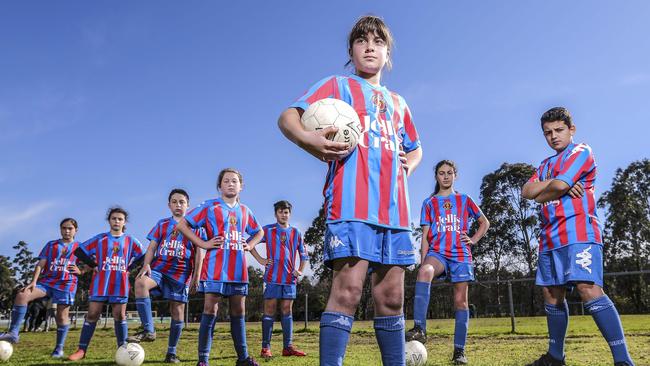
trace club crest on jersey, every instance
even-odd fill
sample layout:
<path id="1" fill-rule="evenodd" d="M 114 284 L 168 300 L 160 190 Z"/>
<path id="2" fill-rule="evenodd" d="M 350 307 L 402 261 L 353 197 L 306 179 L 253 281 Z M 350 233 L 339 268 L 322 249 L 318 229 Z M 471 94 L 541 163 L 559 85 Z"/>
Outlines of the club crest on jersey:
<path id="1" fill-rule="evenodd" d="M 119 249 L 119 245 L 118 243 L 114 243 L 114 245 L 112 249 L 113 254 L 117 254 L 118 253 L 120 248 Z"/>
<path id="2" fill-rule="evenodd" d="M 235 226 L 237 223 L 237 217 L 234 215 L 230 215 L 228 219 L 229 224 L 233 226 Z"/>
<path id="3" fill-rule="evenodd" d="M 62 247 L 61 251 L 61 255 L 64 256 L 67 254 L 68 250 L 68 248 L 64 246 L 65 247 Z"/>
<path id="4" fill-rule="evenodd" d="M 546 173 L 546 177 L 545 178 L 546 180 L 550 180 L 552 178 L 551 169 L 548 169 Z"/>
<path id="5" fill-rule="evenodd" d="M 372 104 L 376 106 L 377 110 L 381 113 L 385 113 L 387 109 L 387 104 L 382 94 L 374 94 L 371 98 L 371 100 Z"/>
<path id="6" fill-rule="evenodd" d="M 443 205 L 443 207 L 446 211 L 447 210 L 451 209 L 452 206 L 450 201 L 445 201 Z"/>
<path id="7" fill-rule="evenodd" d="M 284 232 L 280 234 L 280 240 L 282 243 L 286 243 L 287 239 L 287 237 L 286 232 L 285 234 Z"/>

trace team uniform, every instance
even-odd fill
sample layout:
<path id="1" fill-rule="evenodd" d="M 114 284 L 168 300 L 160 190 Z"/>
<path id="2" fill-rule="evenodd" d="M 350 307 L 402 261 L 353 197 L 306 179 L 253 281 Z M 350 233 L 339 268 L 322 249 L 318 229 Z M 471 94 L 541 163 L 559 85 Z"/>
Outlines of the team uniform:
<path id="1" fill-rule="evenodd" d="M 307 261 L 308 258 L 300 231 L 290 226 L 284 229 L 279 223 L 263 226 L 264 236 L 263 240 L 266 244 L 267 259 L 271 260 L 270 264 L 266 266 L 264 277 L 265 288 L 264 299 L 288 299 L 292 300 L 296 298 L 297 279 L 293 274 L 297 257 L 299 256 L 301 261 Z M 290 355 L 289 348 L 292 344 L 293 324 L 292 312 L 288 314 L 282 314 L 281 323 L 283 331 L 283 354 Z M 262 319 L 262 348 L 270 350 L 270 344 L 273 328 L 274 316 L 265 314 Z M 298 351 L 299 355 L 305 355 L 302 351 Z"/>
<path id="2" fill-rule="evenodd" d="M 455 193 L 449 196 L 432 196 L 425 199 L 422 205 L 420 226 L 430 226 L 426 240 L 429 245 L 429 249 L 426 255 L 434 257 L 444 265 L 446 271 L 440 276 L 446 276 L 452 283 L 459 282 L 474 281 L 474 276 L 471 250 L 470 246 L 461 241 L 461 233 L 469 231 L 470 219 L 477 220 L 482 214 L 481 210 L 468 195 Z"/>
<path id="3" fill-rule="evenodd" d="M 578 282 L 585 282 L 603 286 L 603 249 L 602 232 L 596 211 L 595 188 L 597 167 L 591 147 L 584 143 L 576 144 L 571 142 L 564 150 L 543 160 L 528 182 L 546 181 L 556 179 L 564 182 L 571 188 L 579 181 L 585 189 L 581 198 L 571 198 L 567 193 L 555 200 L 544 203 L 539 206 L 540 229 L 538 266 L 536 284 L 540 286 L 564 286 L 571 287 Z M 633 365 L 627 349 L 620 318 L 614 304 L 606 294 L 585 303 L 585 308 L 590 312 L 610 347 L 616 365 Z M 545 304 L 549 333 L 549 355 L 558 360 L 564 360 L 564 341 L 568 324 L 568 305 L 566 301 L 561 304 Z"/>
<path id="4" fill-rule="evenodd" d="M 290 107 L 306 110 L 312 103 L 325 98 L 335 98 L 345 101 L 355 109 L 361 121 L 362 131 L 357 147 L 345 158 L 330 162 L 323 190 L 325 201 L 324 206 L 327 226 L 324 251 L 325 264 L 332 268 L 334 259 L 356 257 L 369 261 L 371 268 L 378 265 L 410 265 L 415 263 L 415 250 L 411 240 L 409 196 L 406 173 L 399 159 L 399 151 L 411 152 L 419 148 L 421 144 L 409 108 L 402 97 L 383 86 L 376 86 L 356 75 L 327 77 L 316 83 Z M 342 313 L 324 312 L 321 318 L 321 364 L 341 365 L 354 318 Z M 403 315 L 389 317 L 379 317 L 375 319 L 375 327 L 383 357 L 400 359 L 404 358 Z M 393 361 L 383 360 L 387 364 Z"/>
<path id="5" fill-rule="evenodd" d="M 257 234 L 261 229 L 251 210 L 246 206 L 237 202 L 231 208 L 221 198 L 206 201 L 188 213 L 184 218 L 190 226 L 195 229 L 203 228 L 208 239 L 219 236 L 226 238 L 222 248 L 207 250 L 202 265 L 199 287 L 199 291 L 206 293 L 211 293 L 226 297 L 237 295 L 247 296 L 248 290 L 248 277 L 246 257 L 241 241 L 245 232 L 249 237 Z M 208 362 L 214 328 L 215 316 L 203 313 L 199 333 L 199 362 Z M 231 332 L 239 360 L 244 360 L 249 357 L 246 344 L 245 321 L 243 316 L 231 316 Z"/>
<path id="6" fill-rule="evenodd" d="M 44 246 L 37 259 L 46 260 L 45 265 L 41 271 L 35 287 L 45 293 L 45 297 L 51 299 L 53 303 L 64 305 L 73 305 L 77 287 L 77 276 L 69 272 L 69 267 L 78 265 L 78 260 L 74 253 L 80 244 L 76 241 L 69 243 L 65 243 L 61 239 L 50 241 Z M 19 338 L 20 323 L 23 321 L 28 306 L 20 306 L 14 305 L 12 311 L 12 317 L 10 327 L 8 332 L 0 336 L 0 340 L 8 341 L 15 344 Z M 58 325 L 56 345 L 53 356 L 61 357 L 69 325 Z"/>
<path id="7" fill-rule="evenodd" d="M 111 304 L 127 304 L 129 292 L 129 266 L 143 258 L 145 249 L 136 238 L 128 234 L 124 234 L 118 237 L 113 236 L 110 232 L 100 234 L 79 245 L 78 251 L 81 251 L 83 256 L 93 259 L 97 266 L 93 274 L 89 290 L 89 302 L 103 302 Z M 85 352 L 94 333 L 96 322 L 90 322 L 86 320 L 81 331 L 79 349 Z M 120 321 L 114 320 L 115 333 L 118 347 L 126 342 L 128 329 L 126 320 Z"/>

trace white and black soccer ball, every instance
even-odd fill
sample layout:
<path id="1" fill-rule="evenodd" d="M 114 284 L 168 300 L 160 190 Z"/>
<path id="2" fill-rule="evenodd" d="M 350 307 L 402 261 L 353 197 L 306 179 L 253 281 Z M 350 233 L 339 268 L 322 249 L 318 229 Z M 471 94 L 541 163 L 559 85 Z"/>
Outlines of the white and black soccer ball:
<path id="1" fill-rule="evenodd" d="M 329 139 L 334 141 L 346 143 L 352 148 L 356 146 L 362 134 L 362 126 L 358 115 L 352 106 L 341 100 L 333 98 L 325 98 L 317 101 L 311 104 L 301 117 L 301 121 L 306 131 L 314 131 L 324 129 L 330 126 L 335 126 L 339 129 L 337 133 Z"/>
<path id="2" fill-rule="evenodd" d="M 427 351 L 424 345 L 418 341 L 413 340 L 406 343 L 405 347 L 406 359 L 406 366 L 422 366 L 426 365 L 428 356 Z"/>
<path id="3" fill-rule="evenodd" d="M 11 357 L 13 353 L 13 348 L 12 344 L 6 341 L 0 341 L 0 361 L 3 362 L 8 361 Z"/>
<path id="4" fill-rule="evenodd" d="M 142 365 L 145 357 L 145 351 L 139 344 L 135 343 L 126 343 L 118 348 L 116 352 L 115 359 L 117 365 L 124 366 L 138 366 Z"/>

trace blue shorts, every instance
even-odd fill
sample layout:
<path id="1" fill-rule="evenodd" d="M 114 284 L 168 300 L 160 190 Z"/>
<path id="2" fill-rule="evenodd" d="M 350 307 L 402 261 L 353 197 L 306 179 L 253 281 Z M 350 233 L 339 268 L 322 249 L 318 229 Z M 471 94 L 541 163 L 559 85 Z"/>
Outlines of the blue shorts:
<path id="1" fill-rule="evenodd" d="M 549 251 L 539 253 L 538 268 L 536 278 L 536 285 L 543 286 L 557 286 L 572 285 L 577 282 L 584 282 L 593 283 L 601 287 L 603 286 L 603 270 L 602 245 L 589 243 L 577 243 L 568 245 Z"/>
<path id="2" fill-rule="evenodd" d="M 74 305 L 75 293 L 73 292 L 63 291 L 56 289 L 44 284 L 38 284 L 34 287 L 46 293 L 45 297 L 51 299 L 53 303 L 63 305 Z"/>
<path id="3" fill-rule="evenodd" d="M 154 296 L 162 296 L 162 298 L 173 301 L 187 303 L 189 295 L 189 287 L 183 283 L 178 282 L 160 272 L 152 270 L 150 277 L 159 286 L 149 291 Z"/>
<path id="4" fill-rule="evenodd" d="M 357 257 L 378 265 L 393 265 L 408 266 L 416 263 L 415 248 L 411 239 L 411 231 L 392 229 L 356 221 L 346 221 L 328 224 L 325 235 L 324 262 L 331 269 L 335 259 L 350 257 Z"/>
<path id="5" fill-rule="evenodd" d="M 436 278 L 441 279 L 448 279 L 451 283 L 466 282 L 472 282 L 475 280 L 473 264 L 453 261 L 438 253 L 431 250 L 425 255 L 428 257 L 432 257 L 438 260 L 444 267 L 445 271 Z"/>
<path id="6" fill-rule="evenodd" d="M 199 281 L 199 291 L 205 293 L 213 293 L 218 294 L 224 297 L 227 297 L 236 295 L 247 296 L 248 292 L 248 284 L 246 283 L 229 282 L 213 281 Z"/>
<path id="7" fill-rule="evenodd" d="M 296 284 L 281 284 L 267 283 L 265 287 L 264 294 L 264 299 L 296 299 Z"/>
<path id="8" fill-rule="evenodd" d="M 112 304 L 126 304 L 128 301 L 128 296 L 123 296 L 125 297 L 119 296 L 89 296 L 89 301 L 94 302 L 100 302 Z"/>

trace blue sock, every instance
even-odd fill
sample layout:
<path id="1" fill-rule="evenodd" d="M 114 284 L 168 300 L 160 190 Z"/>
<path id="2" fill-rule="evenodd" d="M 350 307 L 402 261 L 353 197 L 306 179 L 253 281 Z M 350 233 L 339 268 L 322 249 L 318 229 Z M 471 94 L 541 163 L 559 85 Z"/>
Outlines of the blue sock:
<path id="1" fill-rule="evenodd" d="M 563 360 L 565 356 L 564 353 L 565 340 L 569 319 L 569 311 L 567 302 L 565 300 L 562 304 L 556 305 L 545 303 L 545 309 L 547 316 L 547 322 L 549 337 L 549 342 L 548 353 L 554 358 L 558 360 Z"/>
<path id="2" fill-rule="evenodd" d="M 374 327 L 377 340 L 380 349 L 383 365 L 391 366 L 395 365 L 400 366 L 405 366 L 405 345 L 404 322 L 404 315 L 396 315 L 392 316 L 378 317 L 374 318 Z"/>
<path id="3" fill-rule="evenodd" d="M 65 324 L 67 325 L 61 325 L 57 327 L 56 343 L 56 347 L 55 350 L 58 351 L 62 351 L 64 347 L 65 342 L 69 328 L 69 324 Z"/>
<path id="4" fill-rule="evenodd" d="M 246 335 L 245 322 L 244 316 L 232 316 L 231 314 L 230 319 L 231 333 L 234 345 L 236 351 L 238 356 L 238 360 L 244 360 L 248 358 L 247 345 Z"/>
<path id="5" fill-rule="evenodd" d="M 460 309 L 455 311 L 455 324 L 454 343 L 454 347 L 464 349 L 465 347 L 468 332 L 469 314 L 469 309 Z"/>
<path id="6" fill-rule="evenodd" d="M 625 338 L 620 318 L 615 306 L 608 296 L 605 295 L 585 303 L 585 306 L 591 314 L 597 325 L 601 333 L 607 341 L 613 356 L 614 362 L 626 362 L 631 365 L 634 365 L 628 352 Z"/>
<path id="7" fill-rule="evenodd" d="M 86 351 L 88 347 L 90 341 L 94 333 L 97 322 L 92 322 L 84 321 L 84 323 L 81 331 L 79 345 L 79 349 Z"/>
<path id="8" fill-rule="evenodd" d="M 211 314 L 207 314 L 203 313 L 201 319 L 199 332 L 198 347 L 198 351 L 199 361 L 207 363 L 209 357 L 212 341 L 216 316 Z"/>
<path id="9" fill-rule="evenodd" d="M 429 303 L 430 295 L 430 282 L 416 282 L 415 287 L 414 310 L 414 322 L 415 326 L 418 326 L 426 332 L 426 316 Z"/>
<path id="10" fill-rule="evenodd" d="M 152 333 L 155 331 L 154 329 L 152 313 L 151 306 L 151 299 L 148 297 L 144 298 L 136 298 L 136 307 L 143 327 L 146 332 Z"/>
<path id="11" fill-rule="evenodd" d="M 349 341 L 350 334 L 354 318 L 345 314 L 334 312 L 323 312 L 321 315 L 320 325 L 319 346 L 320 366 L 339 366 L 343 365 L 343 360 L 345 356 L 346 348 Z"/>
<path id="12" fill-rule="evenodd" d="M 262 348 L 270 348 L 270 345 L 272 334 L 274 319 L 274 317 L 265 314 L 262 319 Z"/>
<path id="13" fill-rule="evenodd" d="M 283 347 L 286 348 L 292 344 L 293 325 L 293 321 L 292 314 L 290 313 L 286 315 L 282 315 L 281 322 L 283 333 Z"/>
<path id="14" fill-rule="evenodd" d="M 184 322 L 175 320 L 172 319 L 170 327 L 170 333 L 168 343 L 168 349 L 167 353 L 172 354 L 176 354 L 176 348 L 180 338 L 184 324 Z"/>
<path id="15" fill-rule="evenodd" d="M 25 304 L 24 306 L 14 305 L 12 310 L 11 317 L 11 322 L 9 332 L 17 336 L 18 336 L 20 330 L 20 326 L 25 316 L 27 310 L 27 306 Z"/>
<path id="16" fill-rule="evenodd" d="M 123 346 L 122 345 L 127 343 L 126 341 L 128 334 L 128 325 L 126 320 L 114 320 L 114 328 L 117 344 L 118 347 Z"/>

